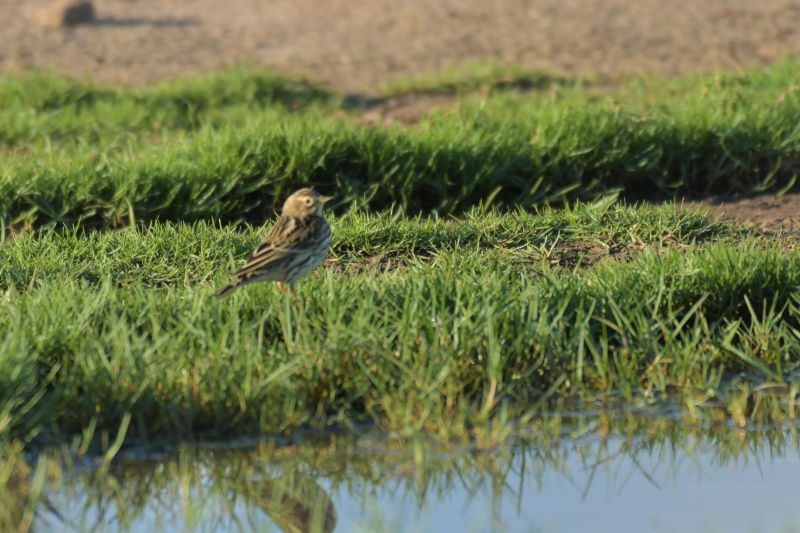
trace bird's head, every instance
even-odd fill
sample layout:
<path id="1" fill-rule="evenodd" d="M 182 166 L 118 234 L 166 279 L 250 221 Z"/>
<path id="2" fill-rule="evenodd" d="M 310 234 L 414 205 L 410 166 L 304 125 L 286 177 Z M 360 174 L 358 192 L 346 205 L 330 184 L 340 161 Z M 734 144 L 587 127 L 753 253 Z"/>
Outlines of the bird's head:
<path id="1" fill-rule="evenodd" d="M 332 199 L 332 197 L 322 195 L 316 191 L 309 188 L 303 188 L 290 195 L 286 200 L 283 206 L 282 216 L 304 217 L 311 215 L 322 215 L 323 208 L 325 203 Z"/>

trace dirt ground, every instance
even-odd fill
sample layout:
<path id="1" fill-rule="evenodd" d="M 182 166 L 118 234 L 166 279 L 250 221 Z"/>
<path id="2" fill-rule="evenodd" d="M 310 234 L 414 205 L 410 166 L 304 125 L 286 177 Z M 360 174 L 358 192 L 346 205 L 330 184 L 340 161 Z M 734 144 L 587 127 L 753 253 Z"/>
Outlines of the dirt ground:
<path id="1" fill-rule="evenodd" d="M 800 233 L 800 194 L 788 194 L 782 197 L 768 196 L 741 199 L 729 198 L 710 198 L 697 204 L 686 204 L 684 208 L 693 208 L 701 205 L 707 207 L 712 215 L 727 218 L 736 218 L 755 228 L 759 229 L 767 233 L 789 233 L 796 234 Z"/>
<path id="2" fill-rule="evenodd" d="M 37 12 L 53 0 L 0 0 L 0 74 L 33 68 L 47 68 L 108 83 L 141 83 L 244 63 L 305 76 L 334 88 L 357 94 L 371 93 L 381 81 L 428 72 L 467 61 L 496 60 L 561 75 L 592 74 L 609 77 L 644 71 L 667 75 L 761 65 L 800 51 L 800 0 L 226 0 L 94 0 L 97 22 L 66 29 L 45 29 L 34 22 Z M 800 196 L 726 202 L 725 214 L 768 226 L 800 223 Z"/>
<path id="3" fill-rule="evenodd" d="M 800 50 L 800 0 L 227 0 L 94 0 L 98 22 L 65 30 L 44 29 L 31 22 L 34 14 L 53 0 L 0 0 L 0 72 L 32 67 L 52 67 L 75 74 L 88 74 L 99 81 L 142 82 L 244 62 L 310 76 L 347 91 L 362 92 L 390 76 L 402 77 L 469 60 L 493 59 L 560 73 L 614 75 L 642 71 L 673 74 L 762 64 Z"/>

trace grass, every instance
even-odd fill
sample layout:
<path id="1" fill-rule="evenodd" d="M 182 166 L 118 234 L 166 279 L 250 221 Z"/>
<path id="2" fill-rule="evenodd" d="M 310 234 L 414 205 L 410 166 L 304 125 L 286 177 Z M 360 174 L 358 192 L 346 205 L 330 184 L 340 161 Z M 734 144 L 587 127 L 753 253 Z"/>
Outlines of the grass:
<path id="1" fill-rule="evenodd" d="M 292 190 L 308 183 L 338 197 L 337 211 L 352 207 L 383 211 L 393 205 L 409 214 L 459 214 L 479 205 L 532 207 L 575 200 L 592 201 L 620 194 L 629 198 L 661 198 L 789 190 L 794 185 L 799 138 L 798 62 L 791 60 L 764 70 L 725 75 L 686 78 L 661 84 L 650 78 L 621 83 L 610 96 L 569 86 L 543 93 L 504 92 L 485 98 L 466 96 L 456 108 L 433 113 L 412 129 L 376 129 L 358 125 L 353 114 L 335 105 L 336 99 L 309 86 L 281 89 L 290 82 L 237 71 L 214 78 L 137 90 L 74 89 L 64 80 L 26 81 L 8 77 L 0 91 L 10 103 L 1 115 L 8 152 L 0 169 L 0 224 L 6 226 L 88 225 L 94 227 L 119 227 L 131 222 L 216 220 L 258 222 Z M 23 91 L 26 82 L 45 89 Z M 83 99 L 81 91 L 100 94 Z"/>
<path id="2" fill-rule="evenodd" d="M 30 73 L 0 78 L 0 132 L 0 145 L 15 147 L 35 145 L 96 144 L 111 146 L 138 133 L 151 134 L 187 133 L 205 125 L 216 126 L 242 121 L 246 115 L 258 111 L 279 110 L 297 110 L 337 103 L 334 96 L 308 82 L 242 68 L 164 82 L 141 88 L 101 88 L 88 81 L 76 81 L 49 73 Z"/>
<path id="3" fill-rule="evenodd" d="M 350 213 L 341 217 L 329 216 L 335 237 L 330 257 L 340 266 L 351 270 L 361 267 L 398 269 L 420 261 L 430 261 L 459 249 L 484 253 L 494 251 L 532 264 L 552 266 L 556 263 L 573 264 L 582 257 L 572 244 L 590 243 L 602 249 L 615 250 L 628 246 L 655 245 L 659 247 L 669 242 L 688 244 L 693 242 L 732 238 L 741 228 L 734 224 L 709 219 L 702 211 L 675 210 L 673 205 L 630 207 L 618 204 L 607 208 L 579 205 L 567 210 L 544 209 L 534 214 L 521 210 L 503 213 L 474 211 L 461 219 L 405 218 L 389 212 L 373 215 Z M 40 233 L 24 232 L 0 246 L 0 290 L 22 290 L 38 282 L 56 278 L 95 283 L 106 279 L 121 285 L 140 283 L 146 287 L 182 287 L 209 280 L 221 272 L 230 271 L 258 245 L 268 227 L 246 227 L 243 232 L 234 227 L 199 222 L 194 224 L 155 224 L 115 232 L 49 231 Z"/>
<path id="4" fill-rule="evenodd" d="M 310 82 L 246 68 L 234 68 L 226 71 L 167 81 L 141 88 L 99 87 L 87 80 L 77 81 L 50 73 L 38 72 L 0 78 L 0 121 L 0 144 L 9 147 L 51 146 L 92 143 L 108 147 L 140 135 L 170 135 L 176 132 L 187 133 L 201 128 L 245 123 L 248 116 L 273 112 L 314 110 L 331 111 L 352 105 L 343 95 L 327 91 Z M 457 66 L 419 79 L 396 80 L 379 91 L 385 97 L 424 93 L 466 94 L 505 87 L 528 88 L 549 86 L 551 77 L 525 71 L 518 67 L 491 63 L 482 63 Z M 286 113 L 277 115 L 279 119 L 286 120 Z"/>
<path id="5" fill-rule="evenodd" d="M 146 443 L 369 424 L 403 435 L 427 434 L 443 441 L 466 436 L 498 442 L 519 428 L 534 427 L 546 401 L 658 403 L 675 402 L 694 420 L 699 406 L 718 402 L 737 424 L 755 415 L 753 386 L 777 387 L 787 399 L 797 392 L 800 253 L 793 242 L 746 233 L 740 225 L 709 220 L 705 214 L 660 207 L 612 205 L 616 195 L 676 195 L 787 189 L 793 183 L 800 105 L 794 86 L 800 71 L 796 62 L 788 61 L 765 70 L 667 81 L 644 78 L 621 83 L 610 97 L 593 89 L 556 83 L 546 92 L 494 91 L 482 97 L 468 92 L 505 81 L 506 74 L 474 72 L 476 81 L 415 82 L 394 92 L 434 91 L 439 85 L 463 95 L 457 107 L 433 114 L 408 130 L 363 128 L 341 98 L 305 83 L 242 70 L 139 89 L 107 89 L 47 76 L 5 78 L 0 84 L 3 151 L 0 179 L 0 439 L 35 448 L 95 435 L 108 444 Z M 269 284 L 249 287 L 220 302 L 211 296 L 265 233 L 258 225 L 301 183 L 335 194 L 333 261 L 301 283 L 299 305 Z"/>
<path id="6" fill-rule="evenodd" d="M 296 430 L 305 427 L 349 426 L 366 422 L 406 435 L 423 432 L 446 440 L 499 424 L 497 431 L 534 424 L 536 413 L 549 398 L 641 402 L 676 400 L 691 413 L 696 404 L 711 400 L 731 404 L 731 382 L 745 388 L 768 382 L 792 382 L 800 349 L 798 333 L 800 253 L 790 245 L 747 237 L 733 247 L 734 227 L 666 207 L 633 209 L 620 206 L 606 209 L 583 207 L 568 212 L 475 214 L 465 221 L 391 221 L 390 217 L 351 215 L 335 221 L 335 252 L 341 264 L 370 264 L 372 256 L 389 255 L 403 263 L 342 274 L 329 267 L 301 283 L 299 306 L 269 283 L 253 287 L 218 302 L 212 295 L 235 264 L 228 253 L 244 256 L 260 236 L 251 230 L 239 235 L 227 227 L 154 225 L 146 229 L 113 233 L 23 235 L 0 246 L 5 268 L 0 275 L 6 291 L 0 311 L 0 435 L 37 445 L 52 443 L 87 430 L 115 433 L 123 424 L 126 443 Z M 592 235 L 615 243 L 647 245 L 627 262 L 605 261 L 584 268 L 579 261 L 553 261 L 552 249 L 559 241 L 578 242 Z"/>

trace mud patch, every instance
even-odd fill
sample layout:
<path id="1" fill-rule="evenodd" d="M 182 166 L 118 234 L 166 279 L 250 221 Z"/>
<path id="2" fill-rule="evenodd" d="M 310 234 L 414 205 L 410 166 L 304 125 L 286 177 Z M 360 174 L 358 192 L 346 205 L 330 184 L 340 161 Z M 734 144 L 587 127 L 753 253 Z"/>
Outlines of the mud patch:
<path id="1" fill-rule="evenodd" d="M 553 257 L 550 261 L 551 266 L 565 268 L 571 271 L 580 268 L 589 268 L 605 260 L 628 261 L 642 248 L 634 245 L 613 244 L 607 247 L 595 242 L 586 241 L 562 242 L 555 248 Z"/>
<path id="2" fill-rule="evenodd" d="M 401 272 L 407 270 L 407 258 L 401 257 L 390 257 L 385 253 L 380 255 L 371 257 L 364 261 L 349 259 L 338 260 L 336 259 L 328 259 L 324 261 L 323 266 L 337 273 L 342 274 L 354 275 L 362 273 L 381 271 L 394 271 Z"/>
<path id="3" fill-rule="evenodd" d="M 554 251 L 554 257 L 548 261 L 553 266 L 566 267 L 571 270 L 582 266 L 587 267 L 593 265 L 609 256 L 610 248 L 607 248 L 597 243 L 581 241 L 571 242 L 560 243 Z"/>
<path id="4" fill-rule="evenodd" d="M 390 126 L 394 125 L 405 126 L 410 126 L 420 121 L 424 116 L 444 107 L 451 107 L 458 101 L 454 95 L 416 95 L 410 94 L 408 95 L 382 99 L 366 100 L 361 107 L 362 111 L 359 123 L 375 126 Z"/>
<path id="5" fill-rule="evenodd" d="M 751 198 L 715 197 L 700 201 L 684 204 L 678 209 L 688 209 L 707 208 L 712 216 L 718 216 L 725 220 L 738 220 L 752 228 L 760 230 L 768 234 L 783 233 L 800 233 L 800 194 L 788 194 L 781 197 L 770 195 Z"/>

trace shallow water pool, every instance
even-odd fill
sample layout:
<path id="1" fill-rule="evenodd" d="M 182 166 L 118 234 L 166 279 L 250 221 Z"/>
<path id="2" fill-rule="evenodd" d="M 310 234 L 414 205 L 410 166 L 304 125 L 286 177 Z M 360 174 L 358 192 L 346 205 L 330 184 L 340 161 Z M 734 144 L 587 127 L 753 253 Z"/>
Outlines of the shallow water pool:
<path id="1" fill-rule="evenodd" d="M 634 431 L 624 423 L 610 425 L 584 418 L 579 425 L 564 424 L 557 434 L 517 436 L 497 447 L 445 446 L 424 440 L 404 441 L 377 435 L 309 438 L 292 445 L 269 439 L 158 450 L 133 449 L 120 454 L 106 473 L 99 475 L 93 459 L 75 465 L 59 483 L 48 484 L 39 502 L 33 526 L 35 531 L 160 532 L 434 532 L 708 532 L 743 533 L 800 531 L 800 448 L 794 427 L 747 429 L 726 426 L 698 428 L 667 420 L 638 421 Z"/>

